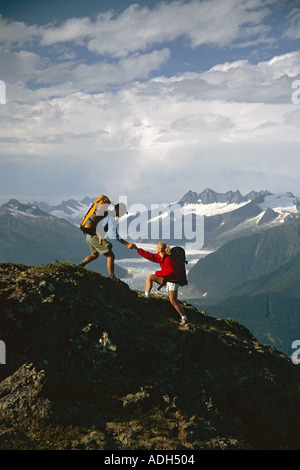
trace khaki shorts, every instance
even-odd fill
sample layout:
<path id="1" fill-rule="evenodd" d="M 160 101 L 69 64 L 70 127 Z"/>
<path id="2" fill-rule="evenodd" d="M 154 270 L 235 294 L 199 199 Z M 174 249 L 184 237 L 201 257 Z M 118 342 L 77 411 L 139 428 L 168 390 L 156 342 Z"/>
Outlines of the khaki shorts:
<path id="1" fill-rule="evenodd" d="M 96 235 L 87 235 L 86 240 L 88 245 L 89 245 L 92 254 L 98 253 L 104 255 L 112 251 L 112 244 L 106 240 L 104 239 L 101 240 L 101 243 L 99 243 L 99 237 Z"/>

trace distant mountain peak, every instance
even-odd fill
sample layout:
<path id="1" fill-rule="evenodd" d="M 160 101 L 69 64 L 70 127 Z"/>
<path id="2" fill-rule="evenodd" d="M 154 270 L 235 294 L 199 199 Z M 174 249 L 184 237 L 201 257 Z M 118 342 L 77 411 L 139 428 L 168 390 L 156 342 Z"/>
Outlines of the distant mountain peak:
<path id="1" fill-rule="evenodd" d="M 1 214 L 6 213 L 21 214 L 25 216 L 47 217 L 51 217 L 51 215 L 47 212 L 42 210 L 36 205 L 28 203 L 22 203 L 20 202 L 16 199 L 10 199 L 9 201 L 1 206 L 0 211 Z"/>
<path id="2" fill-rule="evenodd" d="M 188 204 L 193 204 L 200 203 L 204 204 L 221 203 L 235 203 L 239 204 L 243 202 L 251 201 L 259 197 L 263 198 L 266 195 L 272 194 L 268 190 L 256 191 L 250 191 L 247 195 L 243 196 L 239 190 L 234 191 L 230 190 L 224 193 L 219 193 L 215 191 L 210 188 L 207 188 L 200 193 L 197 193 L 191 190 L 190 190 L 180 199 L 179 203 L 183 205 Z"/>
<path id="3" fill-rule="evenodd" d="M 57 205 L 50 205 L 46 203 L 33 201 L 40 209 L 49 213 L 57 217 L 66 218 L 70 222 L 77 225 L 79 223 L 86 212 L 95 199 L 87 196 L 80 201 L 74 199 L 70 199 L 63 201 Z"/>

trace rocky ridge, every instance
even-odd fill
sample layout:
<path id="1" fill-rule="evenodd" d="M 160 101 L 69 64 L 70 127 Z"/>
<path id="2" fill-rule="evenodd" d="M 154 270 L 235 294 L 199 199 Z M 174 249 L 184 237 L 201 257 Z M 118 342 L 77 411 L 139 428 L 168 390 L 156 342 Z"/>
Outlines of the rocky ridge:
<path id="1" fill-rule="evenodd" d="M 287 356 L 273 348 L 259 344 L 246 328 L 234 320 L 212 318 L 190 304 L 183 304 L 191 323 L 185 326 L 179 326 L 178 315 L 165 296 L 155 294 L 147 302 L 141 292 L 131 291 L 127 285 L 119 280 L 112 280 L 86 269 L 67 263 L 56 263 L 38 267 L 0 263 L 0 338 L 6 344 L 6 364 L 0 365 L 0 449 L 127 449 L 186 450 L 211 449 L 298 449 L 300 445 L 298 426 L 300 415 L 300 370 Z"/>
<path id="2" fill-rule="evenodd" d="M 272 194 L 268 191 L 250 191 L 247 195 L 243 196 L 239 190 L 233 191 L 228 191 L 224 193 L 219 193 L 209 188 L 207 188 L 199 193 L 190 190 L 180 199 L 179 203 L 183 205 L 186 204 L 195 203 L 210 204 L 218 202 L 219 203 L 234 203 L 238 204 L 242 202 L 250 202 L 248 201 L 263 199 L 267 195 Z"/>

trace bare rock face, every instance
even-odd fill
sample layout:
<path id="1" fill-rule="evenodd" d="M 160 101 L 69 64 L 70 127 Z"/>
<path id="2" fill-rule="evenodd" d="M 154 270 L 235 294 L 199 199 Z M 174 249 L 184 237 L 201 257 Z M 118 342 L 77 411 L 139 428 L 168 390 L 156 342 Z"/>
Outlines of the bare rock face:
<path id="1" fill-rule="evenodd" d="M 8 377 L 0 383 L 0 416 L 5 419 L 11 422 L 17 422 L 29 418 L 48 420 L 51 415 L 51 402 L 44 394 L 46 382 L 44 371 L 37 371 L 32 364 L 23 364 L 15 373 Z"/>
<path id="2" fill-rule="evenodd" d="M 125 282 L 110 279 L 68 263 L 56 263 L 38 268 L 0 263 L 0 338 L 6 344 L 6 364 L 0 366 L 0 449 L 26 442 L 26 448 L 35 447 L 48 428 L 77 426 L 77 435 L 60 440 L 48 439 L 44 447 L 88 449 L 296 449 L 300 447 L 298 427 L 300 418 L 300 385 L 299 368 L 286 356 L 275 349 L 258 343 L 246 328 L 235 321 L 212 318 L 189 304 L 183 304 L 190 322 L 185 326 L 179 326 L 179 316 L 163 294 L 153 295 L 147 302 L 139 292 L 131 291 Z M 38 438 L 33 439 L 32 422 L 40 423 Z"/>

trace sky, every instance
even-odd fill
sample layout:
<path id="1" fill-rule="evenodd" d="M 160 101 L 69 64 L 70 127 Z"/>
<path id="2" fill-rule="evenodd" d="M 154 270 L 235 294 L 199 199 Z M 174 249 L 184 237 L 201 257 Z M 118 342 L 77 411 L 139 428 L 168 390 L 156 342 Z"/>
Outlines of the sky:
<path id="1" fill-rule="evenodd" d="M 189 190 L 199 193 L 208 187 L 220 193 L 238 189 L 244 195 L 253 190 L 268 190 L 275 193 L 291 192 L 300 197 L 300 0 L 180 0 L 176 1 L 76 0 L 0 0 L 0 204 L 14 197 L 22 202 L 40 201 L 56 204 L 71 198 L 78 199 L 106 194 L 114 201 L 125 196 L 129 205 L 176 202 Z"/>

